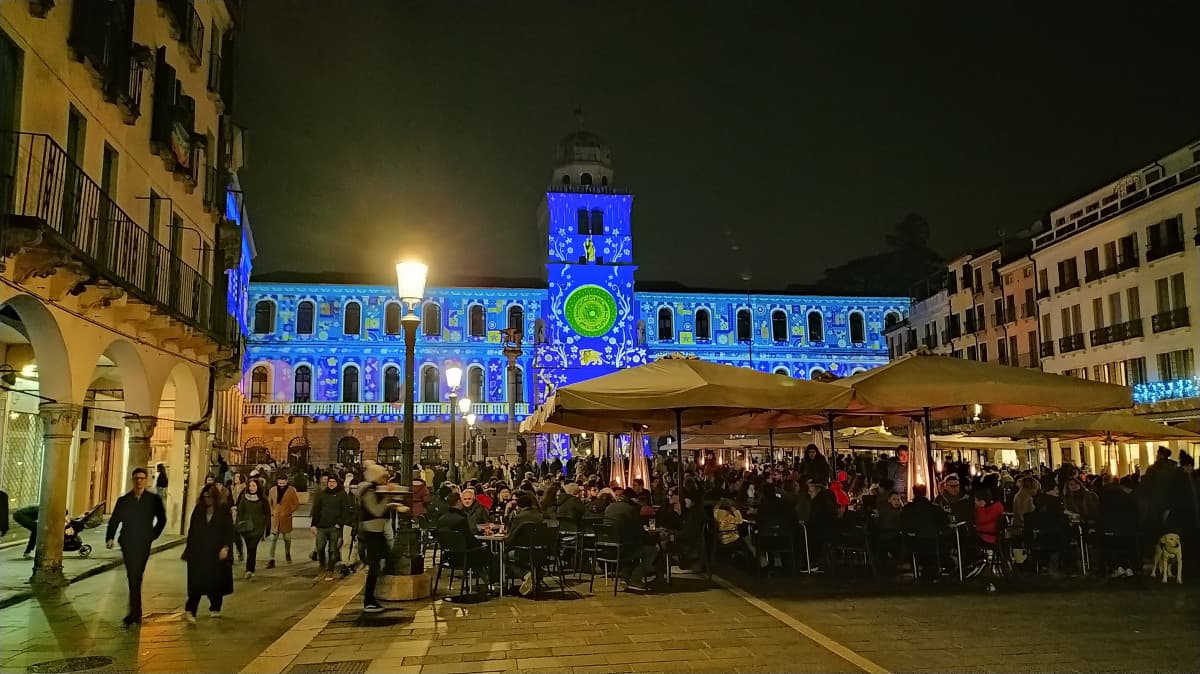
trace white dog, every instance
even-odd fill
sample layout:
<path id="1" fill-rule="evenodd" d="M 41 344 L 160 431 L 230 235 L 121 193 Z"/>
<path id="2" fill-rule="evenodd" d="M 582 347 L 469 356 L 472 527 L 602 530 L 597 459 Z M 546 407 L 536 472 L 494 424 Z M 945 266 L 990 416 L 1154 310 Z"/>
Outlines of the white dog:
<path id="1" fill-rule="evenodd" d="M 1182 583 L 1182 550 L 1180 536 L 1176 533 L 1168 533 L 1161 536 L 1156 547 L 1151 576 L 1162 573 L 1162 582 L 1167 583 L 1172 574 L 1171 569 L 1173 564 L 1175 570 L 1174 577 L 1178 583 Z"/>

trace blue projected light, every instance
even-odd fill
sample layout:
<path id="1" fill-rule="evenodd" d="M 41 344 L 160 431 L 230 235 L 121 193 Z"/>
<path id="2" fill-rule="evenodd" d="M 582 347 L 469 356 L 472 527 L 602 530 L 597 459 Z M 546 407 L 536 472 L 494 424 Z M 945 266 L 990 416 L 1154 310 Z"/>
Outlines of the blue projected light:
<path id="1" fill-rule="evenodd" d="M 545 401 L 557 388 L 679 352 L 713 361 L 808 379 L 821 370 L 843 376 L 887 363 L 889 354 L 882 333 L 888 314 L 903 315 L 909 300 L 899 297 L 841 297 L 722 293 L 637 293 L 631 227 L 632 196 L 603 190 L 565 190 L 546 193 L 548 224 L 544 288 L 430 288 L 418 311 L 424 320 L 437 316 L 438 326 L 421 325 L 416 349 L 416 422 L 448 422 L 444 371 L 454 365 L 463 369 L 461 394 L 484 406 L 477 409 L 479 424 L 497 426 L 506 422 L 509 380 L 500 331 L 518 320 L 524 333 L 523 352 L 516 362 L 522 412 Z M 311 377 L 311 407 L 323 415 L 348 422 L 389 423 L 401 419 L 402 405 L 383 402 L 389 383 L 403 371 L 403 337 L 388 321 L 389 306 L 398 304 L 395 287 L 275 283 L 250 286 L 249 313 L 259 301 L 271 302 L 275 324 L 268 335 L 253 335 L 247 348 L 245 385 L 256 364 L 270 367 L 274 402 L 288 404 L 294 399 L 296 370 L 306 366 Z M 571 441 L 567 436 L 547 436 L 534 443 L 539 458 L 570 455 Z M 358 380 L 357 402 L 349 412 L 341 403 L 349 369 Z M 357 310 L 361 324 L 347 326 L 347 307 Z M 303 310 L 306 334 L 298 333 L 298 316 Z"/>

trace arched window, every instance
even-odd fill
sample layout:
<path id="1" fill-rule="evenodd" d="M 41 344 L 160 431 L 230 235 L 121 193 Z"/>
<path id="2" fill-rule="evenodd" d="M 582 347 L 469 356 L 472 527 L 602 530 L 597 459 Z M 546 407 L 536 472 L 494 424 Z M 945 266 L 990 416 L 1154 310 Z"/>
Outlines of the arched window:
<path id="1" fill-rule="evenodd" d="M 384 322 L 385 334 L 390 335 L 398 335 L 401 331 L 401 308 L 399 304 L 394 302 L 389 302 L 385 308 L 385 320 Z"/>
<path id="2" fill-rule="evenodd" d="M 307 403 L 311 402 L 312 371 L 310 366 L 306 365 L 300 365 L 295 368 L 294 375 L 294 391 L 293 400 L 297 403 Z"/>
<path id="3" fill-rule="evenodd" d="M 343 329 L 345 335 L 356 335 L 360 334 L 361 328 L 361 305 L 356 301 L 351 301 L 346 304 L 344 310 L 344 325 Z"/>
<path id="4" fill-rule="evenodd" d="M 807 316 L 808 342 L 824 342 L 823 327 L 823 318 L 819 311 L 810 311 Z"/>
<path id="5" fill-rule="evenodd" d="M 426 336 L 440 336 L 442 328 L 441 325 L 441 315 L 440 306 L 433 302 L 428 302 L 423 306 L 422 315 L 423 334 Z"/>
<path id="6" fill-rule="evenodd" d="M 780 309 L 777 309 L 772 312 L 772 329 L 773 341 L 778 342 L 786 342 L 788 339 L 788 320 L 786 312 Z"/>
<path id="7" fill-rule="evenodd" d="M 400 439 L 395 436 L 388 436 L 381 439 L 377 446 L 377 461 L 381 464 L 390 465 L 399 464 L 402 460 L 402 443 Z"/>
<path id="8" fill-rule="evenodd" d="M 606 186 L 609 184 L 609 180 L 607 176 L 602 176 L 601 179 L 601 185 Z"/>
<path id="9" fill-rule="evenodd" d="M 736 316 L 736 324 L 737 338 L 739 342 L 748 342 L 752 341 L 752 317 L 751 310 L 747 308 L 738 309 Z"/>
<path id="10" fill-rule="evenodd" d="M 511 330 L 515 330 L 517 334 L 524 335 L 524 309 L 519 305 L 513 305 L 508 309 L 507 322 L 507 327 Z"/>
<path id="11" fill-rule="evenodd" d="M 849 316 L 849 329 L 851 342 L 857 344 L 863 344 L 866 340 L 866 335 L 864 315 L 860 312 L 852 312 Z"/>
<path id="12" fill-rule="evenodd" d="M 581 209 L 583 208 L 577 210 L 577 234 L 582 235 L 586 235 L 590 234 L 590 217 L 587 209 Z"/>
<path id="13" fill-rule="evenodd" d="M 271 398 L 270 389 L 270 375 L 268 367 L 264 365 L 260 365 L 253 368 L 251 379 L 250 402 L 255 403 L 263 403 L 270 402 Z"/>
<path id="14" fill-rule="evenodd" d="M 439 368 L 431 365 L 426 367 L 422 371 L 422 402 L 440 402 L 440 373 Z"/>
<path id="15" fill-rule="evenodd" d="M 885 315 L 884 319 L 885 325 L 885 330 L 893 327 L 901 321 L 900 314 L 894 311 L 888 311 Z"/>
<path id="16" fill-rule="evenodd" d="M 480 366 L 474 365 L 468 368 L 467 379 L 467 397 L 474 402 L 480 403 L 485 402 L 485 378 L 484 369 Z"/>
<path id="17" fill-rule="evenodd" d="M 591 174 L 587 172 L 583 172 L 580 177 L 580 185 L 593 185 L 593 179 Z"/>
<path id="18" fill-rule="evenodd" d="M 673 341 L 674 337 L 673 312 L 671 308 L 667 307 L 661 307 L 658 311 L 658 341 Z"/>
<path id="19" fill-rule="evenodd" d="M 400 368 L 394 365 L 391 365 L 385 368 L 383 386 L 384 402 L 397 402 L 401 400 L 401 387 Z"/>
<path id="20" fill-rule="evenodd" d="M 775 368 L 774 374 L 779 375 L 786 376 L 790 376 L 790 373 L 787 367 L 780 366 Z"/>
<path id="21" fill-rule="evenodd" d="M 347 466 L 356 466 L 361 463 L 362 456 L 359 441 L 355 438 L 351 436 L 345 436 L 338 441 L 337 448 L 337 462 Z"/>
<path id="22" fill-rule="evenodd" d="M 269 300 L 260 300 L 255 305 L 254 313 L 253 330 L 255 334 L 263 335 L 273 333 L 275 313 L 275 306 L 273 302 Z"/>
<path id="23" fill-rule="evenodd" d="M 590 234 L 599 236 L 604 234 L 604 226 L 603 211 L 598 209 L 592 209 L 590 217 Z"/>
<path id="24" fill-rule="evenodd" d="M 815 367 L 810 370 L 809 377 L 812 380 L 817 380 L 826 374 L 826 372 L 823 368 Z"/>
<path id="25" fill-rule="evenodd" d="M 486 326 L 485 311 L 483 306 L 479 304 L 474 304 L 469 307 L 468 314 L 469 336 L 474 337 L 486 337 Z"/>
<path id="26" fill-rule="evenodd" d="M 296 333 L 299 335 L 312 335 L 314 330 L 315 303 L 310 300 L 304 300 L 299 303 L 297 308 L 296 327 Z"/>
<path id="27" fill-rule="evenodd" d="M 357 366 L 353 365 L 349 365 L 344 368 L 342 374 L 342 401 L 353 403 L 359 402 L 359 370 Z"/>
<path id="28" fill-rule="evenodd" d="M 711 340 L 711 318 L 709 310 L 705 308 L 696 309 L 695 316 L 695 338 L 698 340 L 707 341 Z"/>
<path id="29" fill-rule="evenodd" d="M 518 365 L 509 370 L 509 393 L 511 401 L 515 403 L 523 403 L 525 398 L 524 393 L 524 380 L 523 371 Z"/>
<path id="30" fill-rule="evenodd" d="M 564 185 L 569 185 L 570 183 L 570 177 L 568 174 L 564 174 L 561 179 L 561 183 Z"/>

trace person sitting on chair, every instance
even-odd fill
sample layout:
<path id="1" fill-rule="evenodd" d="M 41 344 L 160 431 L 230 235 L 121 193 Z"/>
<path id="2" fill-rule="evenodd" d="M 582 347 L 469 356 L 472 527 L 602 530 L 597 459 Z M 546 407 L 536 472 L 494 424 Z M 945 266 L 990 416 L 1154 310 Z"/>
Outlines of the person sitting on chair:
<path id="1" fill-rule="evenodd" d="M 536 500 L 533 494 L 526 492 L 521 492 L 516 499 L 517 509 L 511 516 L 509 524 L 509 530 L 506 537 L 506 543 L 510 548 L 507 554 L 508 568 L 513 571 L 512 576 L 523 578 L 518 592 L 524 595 L 530 594 L 534 588 L 532 570 L 525 565 L 528 559 L 510 547 L 527 543 L 521 540 L 521 536 L 526 536 L 521 530 L 527 530 L 531 525 L 544 524 L 544 518 L 537 506 Z"/>

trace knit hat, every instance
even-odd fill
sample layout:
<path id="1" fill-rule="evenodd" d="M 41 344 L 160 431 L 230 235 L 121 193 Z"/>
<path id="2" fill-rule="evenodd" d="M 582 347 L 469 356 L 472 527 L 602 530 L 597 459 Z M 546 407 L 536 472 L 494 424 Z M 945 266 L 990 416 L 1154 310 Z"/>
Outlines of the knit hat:
<path id="1" fill-rule="evenodd" d="M 387 469 L 380 465 L 373 463 L 364 469 L 364 479 L 368 482 L 377 482 L 381 479 L 387 477 Z"/>

